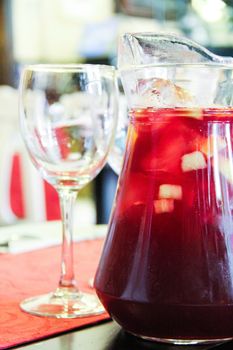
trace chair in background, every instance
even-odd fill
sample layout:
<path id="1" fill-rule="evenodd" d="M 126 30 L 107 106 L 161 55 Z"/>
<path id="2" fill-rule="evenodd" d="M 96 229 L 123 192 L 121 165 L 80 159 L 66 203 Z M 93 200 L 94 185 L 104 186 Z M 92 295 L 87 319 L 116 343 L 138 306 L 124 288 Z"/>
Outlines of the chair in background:
<path id="1" fill-rule="evenodd" d="M 60 214 L 58 198 L 55 190 L 49 185 L 43 181 L 38 172 L 33 166 L 20 136 L 18 118 L 18 91 L 12 87 L 6 86 L 0 86 L 0 124 L 1 122 L 0 135 L 1 144 L 0 151 L 0 224 L 11 224 L 19 220 L 41 221 L 48 220 L 55 220 L 60 218 Z"/>

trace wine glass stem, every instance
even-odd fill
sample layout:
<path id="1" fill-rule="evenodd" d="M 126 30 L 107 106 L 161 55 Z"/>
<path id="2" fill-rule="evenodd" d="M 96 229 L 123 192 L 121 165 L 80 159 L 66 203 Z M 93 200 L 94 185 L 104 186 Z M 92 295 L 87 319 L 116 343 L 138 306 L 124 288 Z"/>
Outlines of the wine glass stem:
<path id="1" fill-rule="evenodd" d="M 77 190 L 63 189 L 58 190 L 59 197 L 61 210 L 62 224 L 62 247 L 61 270 L 61 274 L 59 284 L 59 288 L 68 290 L 73 291 L 77 290 L 76 287 L 76 283 L 74 274 L 73 261 L 73 218 L 74 206 L 77 196 Z"/>

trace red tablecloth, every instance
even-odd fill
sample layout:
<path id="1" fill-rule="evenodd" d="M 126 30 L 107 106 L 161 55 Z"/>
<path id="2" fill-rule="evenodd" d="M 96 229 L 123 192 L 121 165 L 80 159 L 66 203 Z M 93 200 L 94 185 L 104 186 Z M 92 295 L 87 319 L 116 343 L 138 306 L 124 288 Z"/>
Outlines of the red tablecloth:
<path id="1" fill-rule="evenodd" d="M 60 247 L 54 247 L 22 254 L 14 255 L 6 254 L 0 256 L 0 349 L 4 349 L 10 347 L 42 339 L 70 330 L 77 329 L 81 327 L 99 322 L 105 319 L 109 318 L 108 314 L 98 316 L 67 320 L 33 316 L 23 312 L 19 309 L 19 304 L 21 300 L 30 296 L 41 294 L 55 290 L 59 279 L 60 267 Z M 87 291 L 89 290 L 88 283 L 89 278 L 94 275 L 101 252 L 103 240 L 93 240 L 74 244 L 75 252 L 74 260 L 76 277 L 80 288 Z"/>

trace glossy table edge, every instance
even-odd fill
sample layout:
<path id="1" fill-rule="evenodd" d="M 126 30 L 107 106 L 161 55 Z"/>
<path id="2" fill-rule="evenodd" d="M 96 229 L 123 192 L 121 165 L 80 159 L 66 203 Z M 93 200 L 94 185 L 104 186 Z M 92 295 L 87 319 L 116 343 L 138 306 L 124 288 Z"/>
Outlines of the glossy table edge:
<path id="1" fill-rule="evenodd" d="M 58 336 L 22 346 L 23 345 L 12 348 L 13 349 L 38 350 L 38 349 L 49 350 L 121 350 L 181 350 L 179 349 L 188 350 L 206 350 L 210 349 L 223 350 L 233 350 L 233 341 L 208 345 L 193 345 L 187 346 L 163 344 L 145 341 L 137 338 L 126 333 L 113 321 L 105 321 L 100 324 L 75 331 L 64 333 Z"/>

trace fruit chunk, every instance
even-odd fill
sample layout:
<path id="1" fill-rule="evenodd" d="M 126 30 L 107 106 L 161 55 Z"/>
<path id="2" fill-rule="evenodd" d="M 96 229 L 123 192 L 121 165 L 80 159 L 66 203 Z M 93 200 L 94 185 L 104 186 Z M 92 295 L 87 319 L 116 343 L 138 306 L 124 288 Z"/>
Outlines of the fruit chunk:
<path id="1" fill-rule="evenodd" d="M 230 184 L 233 184 L 233 162 L 228 159 L 221 157 L 219 157 L 218 161 L 219 169 L 220 173 L 225 177 Z M 217 166 L 216 163 L 215 166 Z"/>
<path id="2" fill-rule="evenodd" d="M 135 141 L 136 143 L 137 137 L 138 137 L 137 132 L 134 126 L 130 124 L 128 128 L 128 139 L 131 140 L 131 147 L 134 147 Z"/>
<path id="3" fill-rule="evenodd" d="M 203 110 L 199 108 L 191 108 L 183 111 L 185 112 L 182 115 L 182 116 L 196 119 L 201 120 L 203 119 Z"/>
<path id="4" fill-rule="evenodd" d="M 172 212 L 174 209 L 174 200 L 172 199 L 159 199 L 154 201 L 154 209 L 156 214 L 167 213 Z"/>
<path id="5" fill-rule="evenodd" d="M 161 184 L 159 188 L 159 195 L 158 193 L 159 198 L 170 199 L 178 199 L 178 200 L 182 198 L 182 187 L 178 185 L 165 184 Z"/>
<path id="6" fill-rule="evenodd" d="M 202 142 L 200 147 L 200 151 L 206 155 L 206 156 L 211 157 L 212 157 L 216 148 L 217 151 L 221 151 L 224 148 L 226 147 L 226 141 L 221 137 L 213 135 L 212 135 L 208 138 L 204 138 Z"/>
<path id="7" fill-rule="evenodd" d="M 193 152 L 188 154 L 186 154 L 182 157 L 182 161 L 181 165 L 183 172 L 193 171 L 194 170 L 203 169 L 207 166 L 206 163 L 204 156 L 201 152 L 197 151 Z"/>

